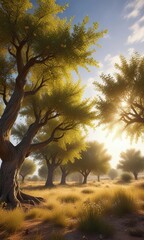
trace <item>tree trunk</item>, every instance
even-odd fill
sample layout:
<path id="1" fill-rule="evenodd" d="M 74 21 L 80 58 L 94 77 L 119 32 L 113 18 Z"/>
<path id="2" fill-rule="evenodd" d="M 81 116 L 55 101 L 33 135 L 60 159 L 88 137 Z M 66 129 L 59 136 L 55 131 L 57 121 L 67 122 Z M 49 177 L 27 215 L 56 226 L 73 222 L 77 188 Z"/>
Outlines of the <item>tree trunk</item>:
<path id="1" fill-rule="evenodd" d="M 21 203 L 28 203 L 34 205 L 39 203 L 44 200 L 41 198 L 36 198 L 32 196 L 22 193 L 19 186 L 18 181 L 19 167 L 20 169 L 19 163 L 19 159 L 16 158 L 12 161 L 3 161 L 2 163 L 0 171 L 0 202 L 5 204 L 7 208 L 14 208 L 21 205 Z"/>
<path id="2" fill-rule="evenodd" d="M 83 177 L 83 184 L 87 184 L 87 179 L 88 175 L 83 175 L 84 179 Z"/>
<path id="3" fill-rule="evenodd" d="M 133 174 L 136 181 L 137 179 L 138 181 L 138 173 L 134 172 Z"/>
<path id="4" fill-rule="evenodd" d="M 100 181 L 100 175 L 97 175 L 97 179 L 99 183 Z"/>
<path id="5" fill-rule="evenodd" d="M 61 180 L 60 184 L 63 185 L 67 184 L 66 183 L 66 180 L 67 174 L 63 171 L 62 170 Z"/>
<path id="6" fill-rule="evenodd" d="M 20 205 L 20 203 L 18 199 L 18 190 L 19 190 L 17 178 L 18 172 L 18 165 L 16 159 L 15 161 L 9 162 L 10 161 L 2 162 L 0 173 L 0 202 L 5 202 L 9 204 L 11 204 L 12 208 L 14 208 L 19 205 Z"/>
<path id="7" fill-rule="evenodd" d="M 50 187 L 54 186 L 53 182 L 54 168 L 52 165 L 48 165 L 48 172 L 47 181 L 46 179 L 45 187 Z"/>

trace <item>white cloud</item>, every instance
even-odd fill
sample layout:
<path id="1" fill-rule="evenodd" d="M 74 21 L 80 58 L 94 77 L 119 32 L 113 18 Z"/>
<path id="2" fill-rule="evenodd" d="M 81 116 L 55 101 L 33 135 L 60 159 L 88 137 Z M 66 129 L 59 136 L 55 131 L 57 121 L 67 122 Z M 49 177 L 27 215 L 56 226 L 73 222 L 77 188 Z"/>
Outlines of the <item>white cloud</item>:
<path id="1" fill-rule="evenodd" d="M 94 84 L 95 79 L 91 77 L 91 79 L 90 77 L 87 81 L 87 88 L 93 88 L 94 87 L 93 82 Z"/>
<path id="2" fill-rule="evenodd" d="M 128 51 L 128 55 L 131 56 L 134 52 L 135 54 L 135 49 L 133 48 L 129 48 Z"/>
<path id="3" fill-rule="evenodd" d="M 99 68 L 101 68 L 102 70 L 103 66 L 103 65 L 100 61 L 99 64 Z"/>
<path id="4" fill-rule="evenodd" d="M 125 13 L 126 11 L 125 18 L 130 19 L 130 18 L 134 18 L 140 15 L 141 11 L 144 10 L 144 0 L 134 0 L 130 2 L 125 6 Z"/>
<path id="5" fill-rule="evenodd" d="M 108 62 L 109 65 L 115 65 L 115 63 L 120 63 L 120 60 L 119 55 L 111 56 L 113 55 L 109 54 L 105 56 L 107 57 L 104 58 L 105 62 Z"/>
<path id="6" fill-rule="evenodd" d="M 104 59 L 104 60 L 107 64 L 107 67 L 105 72 L 108 73 L 113 74 L 111 73 L 115 72 L 115 67 L 114 67 L 117 62 L 119 64 L 120 63 L 120 59 L 119 55 L 112 56 L 111 54 L 107 54 Z"/>
<path id="7" fill-rule="evenodd" d="M 144 16 L 142 17 L 130 27 L 130 29 L 132 32 L 128 37 L 127 42 L 128 44 L 132 44 L 138 42 L 144 42 Z"/>

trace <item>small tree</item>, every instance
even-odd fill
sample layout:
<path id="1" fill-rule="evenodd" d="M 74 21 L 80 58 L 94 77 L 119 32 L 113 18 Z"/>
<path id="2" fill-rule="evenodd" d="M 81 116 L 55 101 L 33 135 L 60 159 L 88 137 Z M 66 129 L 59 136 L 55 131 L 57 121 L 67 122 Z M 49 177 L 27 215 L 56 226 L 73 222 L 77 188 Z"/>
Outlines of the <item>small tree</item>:
<path id="1" fill-rule="evenodd" d="M 124 171 L 131 172 L 134 176 L 135 180 L 139 179 L 138 178 L 138 174 L 144 170 L 144 157 L 142 157 L 140 151 L 133 149 L 130 149 L 126 151 L 121 153 L 121 160 L 119 161 L 118 168 L 123 170 Z"/>
<path id="2" fill-rule="evenodd" d="M 117 170 L 112 168 L 112 169 L 109 170 L 108 175 L 111 179 L 112 180 L 114 180 L 118 175 L 118 171 Z"/>
<path id="3" fill-rule="evenodd" d="M 36 168 L 36 166 L 34 162 L 32 160 L 26 159 L 22 166 L 20 170 L 20 173 L 19 173 L 22 178 L 22 182 L 24 182 L 26 176 L 27 177 L 29 175 L 31 175 L 35 172 Z"/>
<path id="4" fill-rule="evenodd" d="M 81 154 L 81 159 L 76 159 L 73 165 L 73 169 L 74 167 L 75 171 L 79 171 L 83 176 L 83 184 L 86 184 L 87 182 L 87 178 L 90 173 L 92 171 L 98 174 L 99 175 L 105 172 L 109 165 L 110 164 L 108 164 L 111 158 L 109 154 L 107 153 L 105 147 L 104 149 L 104 145 L 97 142 L 89 142 L 87 145 L 87 150 L 83 151 Z"/>

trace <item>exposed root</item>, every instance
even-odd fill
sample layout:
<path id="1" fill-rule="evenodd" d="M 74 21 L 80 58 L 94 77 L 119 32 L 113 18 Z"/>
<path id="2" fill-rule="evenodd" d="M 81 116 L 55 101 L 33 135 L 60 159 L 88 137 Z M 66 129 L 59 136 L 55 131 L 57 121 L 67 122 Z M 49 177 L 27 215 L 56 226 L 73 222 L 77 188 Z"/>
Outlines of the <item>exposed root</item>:
<path id="1" fill-rule="evenodd" d="M 44 202 L 44 199 L 40 197 L 36 197 L 26 194 L 22 192 L 20 192 L 20 196 L 21 196 L 20 202 L 26 202 L 33 205 L 40 204 L 42 202 Z"/>

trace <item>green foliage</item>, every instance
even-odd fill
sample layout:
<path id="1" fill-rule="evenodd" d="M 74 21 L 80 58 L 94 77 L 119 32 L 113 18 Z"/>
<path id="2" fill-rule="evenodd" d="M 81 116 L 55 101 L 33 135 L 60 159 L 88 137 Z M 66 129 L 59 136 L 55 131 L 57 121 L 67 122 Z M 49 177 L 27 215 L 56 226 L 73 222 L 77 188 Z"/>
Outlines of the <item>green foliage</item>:
<path id="1" fill-rule="evenodd" d="M 39 0 L 37 7 L 33 6 L 30 0 L 19 1 L 15 0 L 10 1 L 6 0 L 0 0 L 0 20 L 1 24 L 0 29 L 0 38 L 1 46 L 5 51 L 5 57 L 8 53 L 13 59 L 17 65 L 16 56 L 17 48 L 23 41 L 22 54 L 23 61 L 25 65 L 32 58 L 36 60 L 32 65 L 33 68 L 30 71 L 32 75 L 26 85 L 26 89 L 29 89 L 34 86 L 33 83 L 38 83 L 36 77 L 40 76 L 38 73 L 43 73 L 41 76 L 47 76 L 47 80 L 51 79 L 61 79 L 62 75 L 69 76 L 70 78 L 70 71 L 75 69 L 77 72 L 78 66 L 87 67 L 89 65 L 97 65 L 97 61 L 92 58 L 92 54 L 95 48 L 91 49 L 97 43 L 100 38 L 102 38 L 107 31 L 98 31 L 98 24 L 95 24 L 91 27 L 87 27 L 88 20 L 86 17 L 80 24 L 72 26 L 72 19 L 68 20 L 65 18 L 60 18 L 58 13 L 62 13 L 67 7 L 67 5 L 63 6 L 57 4 L 55 0 L 49 0 L 47 1 Z M 37 63 L 42 64 L 38 67 Z M 9 51 L 7 48 L 9 45 Z"/>
<path id="2" fill-rule="evenodd" d="M 131 138 L 135 138 L 137 140 L 143 133 L 144 128 L 143 124 L 144 114 L 143 116 L 144 102 L 143 94 L 144 88 L 144 57 L 137 54 L 132 55 L 130 59 L 126 60 L 123 56 L 120 56 L 121 63 L 115 65 L 117 72 L 112 76 L 103 74 L 101 77 L 104 83 L 95 83 L 96 87 L 99 92 L 99 97 L 96 99 L 97 117 L 99 124 L 103 124 L 110 128 L 117 127 L 117 134 L 121 134 L 123 128 Z"/>
<path id="3" fill-rule="evenodd" d="M 133 179 L 131 175 L 132 174 L 130 174 L 126 172 L 125 172 L 123 173 L 122 173 L 120 177 L 122 181 L 123 182 L 128 183 Z"/>
<path id="4" fill-rule="evenodd" d="M 62 139 L 61 138 L 57 144 L 57 142 L 53 142 L 49 144 L 46 148 L 44 148 L 40 151 L 34 156 L 40 161 L 46 161 L 47 165 L 47 166 L 52 165 L 55 167 L 57 167 L 61 165 L 62 164 L 66 164 L 69 160 L 69 162 L 73 162 L 75 157 L 80 158 L 80 152 L 86 148 L 86 144 L 84 140 L 81 135 L 74 135 L 72 136 L 71 132 L 74 133 L 74 131 L 73 130 L 66 132 L 66 137 L 65 135 Z M 46 164 L 43 165 L 45 166 L 41 168 L 39 174 L 46 172 Z"/>
<path id="5" fill-rule="evenodd" d="M 73 25 L 72 21 L 62 17 L 62 13 L 67 7 L 67 5 L 63 6 L 57 4 L 55 0 L 38 0 L 35 7 L 30 0 L 14 0 L 10 1 L 6 0 L 0 0 L 0 46 L 2 55 L 0 58 L 0 71 L 1 75 L 0 88 L 2 92 L 0 98 L 0 102 L 2 106 L 1 113 L 3 113 L 2 117 L 12 124 L 6 124 L 10 134 L 13 127 L 12 134 L 20 141 L 22 145 L 27 143 L 27 150 L 26 155 L 39 148 L 30 145 L 30 144 L 39 143 L 38 139 L 46 144 L 48 139 L 53 140 L 57 140 L 61 137 L 62 133 L 72 128 L 76 130 L 80 127 L 87 125 L 91 125 L 95 117 L 95 111 L 92 110 L 93 104 L 89 99 L 83 99 L 83 89 L 80 85 L 80 82 L 74 83 L 72 77 L 72 71 L 75 70 L 78 74 L 78 68 L 83 67 L 87 69 L 89 65 L 97 66 L 98 64 L 92 55 L 97 45 L 98 40 L 103 37 L 107 31 L 98 31 L 98 24 L 94 23 L 92 27 L 88 27 L 88 18 L 86 17 L 81 23 Z M 15 124 L 18 115 L 24 117 L 23 124 Z M 19 100 L 12 104 L 15 94 Z M 6 111 L 4 111 L 4 102 L 6 105 Z M 36 127 L 35 132 L 32 126 Z M 8 114 L 8 118 L 4 115 Z M 17 90 L 19 94 L 16 94 Z"/>
<path id="6" fill-rule="evenodd" d="M 87 204 L 83 210 L 84 211 L 80 212 L 78 220 L 78 229 L 85 233 L 95 233 L 104 235 L 106 237 L 112 237 L 114 233 L 114 228 L 108 223 L 104 220 L 99 211 L 98 206 L 97 206 L 93 204 Z"/>
<path id="7" fill-rule="evenodd" d="M 103 144 L 97 143 L 99 142 L 93 141 L 95 142 L 91 142 L 87 143 L 87 149 L 81 153 L 81 159 L 75 160 L 73 167 L 76 170 L 81 172 L 82 173 L 90 172 L 92 171 L 98 174 L 102 174 L 106 173 L 109 168 L 109 162 L 111 158 L 111 157 L 107 152 Z"/>
<path id="8" fill-rule="evenodd" d="M 130 149 L 125 152 L 122 152 L 121 155 L 121 159 L 118 165 L 118 168 L 122 169 L 124 171 L 131 172 L 135 176 L 136 180 L 137 178 L 138 173 L 144 170 L 144 157 L 142 157 L 140 151 L 134 149 Z"/>
<path id="9" fill-rule="evenodd" d="M 24 178 L 29 175 L 31 175 L 35 172 L 36 168 L 36 167 L 35 163 L 31 160 L 30 159 L 26 159 L 23 164 L 20 170 L 20 174 L 22 177 L 23 178 Z"/>

